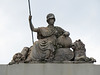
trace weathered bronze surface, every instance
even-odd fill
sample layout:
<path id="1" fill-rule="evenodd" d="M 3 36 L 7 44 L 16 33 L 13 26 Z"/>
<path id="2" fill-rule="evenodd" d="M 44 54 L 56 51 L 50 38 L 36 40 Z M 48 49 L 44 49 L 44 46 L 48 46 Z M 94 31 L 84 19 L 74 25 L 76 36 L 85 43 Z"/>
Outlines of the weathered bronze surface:
<path id="1" fill-rule="evenodd" d="M 32 16 L 29 16 L 30 29 L 35 32 L 37 32 L 37 35 L 38 41 L 36 41 L 29 49 L 28 47 L 24 47 L 21 53 L 16 53 L 13 57 L 12 61 L 8 64 L 12 65 L 11 64 L 25 63 L 29 63 L 33 62 L 33 63 L 52 62 L 52 63 L 57 62 L 66 62 L 64 61 L 72 63 L 76 62 L 79 63 L 81 62 L 92 63 L 97 61 L 93 58 L 89 58 L 86 56 L 86 52 L 85 45 L 80 39 L 75 41 L 73 44 L 72 41 L 70 37 L 69 38 L 70 33 L 67 31 L 66 31 L 60 27 L 56 26 L 54 26 L 54 23 L 56 19 L 55 18 L 54 14 L 51 13 L 47 15 L 47 20 L 48 26 L 46 27 L 42 27 L 34 28 L 34 27 L 31 20 L 32 18 Z"/>

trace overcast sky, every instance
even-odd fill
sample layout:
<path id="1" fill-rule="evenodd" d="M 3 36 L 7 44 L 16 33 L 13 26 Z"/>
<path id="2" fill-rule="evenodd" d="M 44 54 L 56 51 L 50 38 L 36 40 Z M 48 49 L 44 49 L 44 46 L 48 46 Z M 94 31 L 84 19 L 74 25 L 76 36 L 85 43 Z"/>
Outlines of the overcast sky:
<path id="1" fill-rule="evenodd" d="M 70 36 L 73 42 L 76 40 L 81 39 L 85 45 L 87 50 L 86 53 L 88 57 L 94 57 L 97 61 L 96 65 L 97 64 L 100 64 L 100 32 L 100 0 L 31 0 L 31 4 L 32 14 L 33 17 L 32 20 L 35 27 L 43 27 L 47 26 L 46 19 L 46 15 L 49 13 L 54 13 L 56 17 L 56 19 L 55 26 L 59 26 L 63 28 L 65 30 L 70 32 Z M 23 48 L 24 47 L 30 47 L 32 44 L 31 33 L 30 28 L 28 22 L 28 18 L 29 14 L 28 9 L 28 0 L 0 0 L 0 64 L 6 64 L 10 62 L 14 54 L 20 52 Z M 36 42 L 37 38 L 36 33 L 34 33 L 34 39 Z"/>

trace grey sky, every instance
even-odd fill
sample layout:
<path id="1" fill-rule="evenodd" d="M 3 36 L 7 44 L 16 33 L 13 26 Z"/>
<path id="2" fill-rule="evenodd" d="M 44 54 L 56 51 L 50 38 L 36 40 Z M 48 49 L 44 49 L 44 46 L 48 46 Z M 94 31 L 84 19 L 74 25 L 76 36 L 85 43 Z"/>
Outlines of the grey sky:
<path id="1" fill-rule="evenodd" d="M 69 36 L 72 38 L 73 42 L 78 39 L 80 39 L 85 43 L 87 51 L 87 56 L 91 57 L 95 57 L 93 58 L 97 59 L 97 64 L 100 64 L 99 49 L 100 51 L 100 34 L 99 36 L 100 28 L 100 0 L 41 0 L 31 0 L 31 5 L 33 20 L 32 20 L 35 27 L 47 26 L 46 19 L 46 15 L 49 13 L 54 13 L 56 17 L 56 21 L 55 25 L 61 27 L 67 31 L 69 31 L 71 35 Z M 28 0 L 0 0 L 0 64 L 6 64 L 11 60 L 13 55 L 18 52 L 19 52 L 26 46 L 30 47 L 32 44 L 31 36 L 31 32 L 29 27 L 28 20 L 29 13 L 28 12 Z M 36 37 L 37 37 L 35 32 L 34 35 L 35 41 L 37 40 Z"/>

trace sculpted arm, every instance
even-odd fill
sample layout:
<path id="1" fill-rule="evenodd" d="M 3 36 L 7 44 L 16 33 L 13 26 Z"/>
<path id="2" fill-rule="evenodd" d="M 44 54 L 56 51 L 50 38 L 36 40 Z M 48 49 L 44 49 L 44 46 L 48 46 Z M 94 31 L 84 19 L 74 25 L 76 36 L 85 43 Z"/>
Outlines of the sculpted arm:
<path id="1" fill-rule="evenodd" d="M 29 19 L 30 29 L 35 32 L 38 32 L 38 28 L 34 28 L 34 27 L 31 20 L 32 18 L 32 16 L 29 16 Z"/>
<path id="2" fill-rule="evenodd" d="M 66 31 L 60 27 L 58 27 L 58 30 L 61 30 L 64 36 L 66 36 L 66 37 L 70 35 L 71 34 L 67 31 Z"/>

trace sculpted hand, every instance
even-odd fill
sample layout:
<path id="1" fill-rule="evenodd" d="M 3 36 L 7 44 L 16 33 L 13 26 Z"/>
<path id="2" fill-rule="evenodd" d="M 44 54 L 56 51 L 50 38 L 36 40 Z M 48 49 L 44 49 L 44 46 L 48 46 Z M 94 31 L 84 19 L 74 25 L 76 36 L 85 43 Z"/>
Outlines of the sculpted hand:
<path id="1" fill-rule="evenodd" d="M 32 17 L 33 16 L 29 16 L 29 21 L 31 21 Z"/>
<path id="2" fill-rule="evenodd" d="M 67 37 L 71 34 L 70 33 L 66 31 L 63 35 L 66 37 Z"/>

